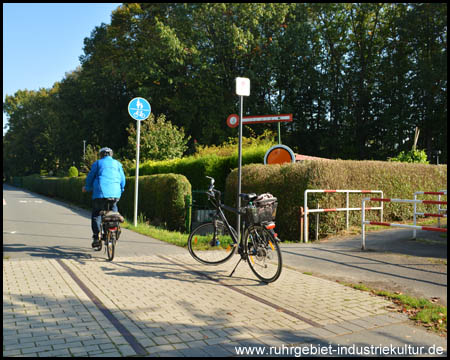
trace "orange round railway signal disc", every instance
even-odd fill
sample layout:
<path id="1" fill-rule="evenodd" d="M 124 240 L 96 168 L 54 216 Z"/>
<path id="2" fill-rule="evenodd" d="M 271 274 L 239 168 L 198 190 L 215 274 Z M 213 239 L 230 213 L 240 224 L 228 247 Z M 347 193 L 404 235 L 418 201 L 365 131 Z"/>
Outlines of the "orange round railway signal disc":
<path id="1" fill-rule="evenodd" d="M 264 164 L 278 164 L 291 163 L 295 163 L 295 155 L 292 150 L 288 147 L 284 145 L 276 145 L 272 147 L 266 152 L 264 160 Z"/>

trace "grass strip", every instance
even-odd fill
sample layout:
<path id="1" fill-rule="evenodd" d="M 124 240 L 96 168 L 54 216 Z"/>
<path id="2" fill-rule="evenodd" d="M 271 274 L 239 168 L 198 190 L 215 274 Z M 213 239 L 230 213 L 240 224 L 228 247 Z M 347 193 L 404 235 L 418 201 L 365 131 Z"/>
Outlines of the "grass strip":
<path id="1" fill-rule="evenodd" d="M 351 287 L 358 290 L 370 292 L 377 296 L 381 296 L 392 301 L 397 307 L 398 312 L 406 313 L 410 319 L 415 321 L 419 325 L 423 326 L 441 335 L 447 335 L 447 307 L 446 307 L 423 298 L 417 298 L 397 292 L 393 293 L 387 291 L 374 289 L 370 288 L 362 283 L 358 284 L 347 283 L 338 281 L 340 284 Z"/>
<path id="2" fill-rule="evenodd" d="M 133 222 L 126 219 L 124 223 L 120 226 L 122 227 L 153 238 L 178 246 L 183 247 L 187 247 L 188 234 L 172 231 L 170 231 L 150 225 L 144 222 L 140 221 L 137 222 L 137 226 L 134 226 Z"/>

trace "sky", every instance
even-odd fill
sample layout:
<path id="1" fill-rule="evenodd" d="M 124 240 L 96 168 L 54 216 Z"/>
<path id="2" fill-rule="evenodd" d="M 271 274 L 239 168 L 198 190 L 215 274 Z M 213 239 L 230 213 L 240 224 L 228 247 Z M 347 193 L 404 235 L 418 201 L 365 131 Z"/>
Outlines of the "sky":
<path id="1" fill-rule="evenodd" d="M 122 3 L 3 3 L 3 102 L 6 95 L 14 95 L 17 90 L 37 90 L 41 88 L 51 88 L 55 82 L 59 82 L 65 77 L 65 73 L 73 71 L 80 65 L 79 58 L 83 53 L 84 38 L 90 37 L 92 30 L 103 23 L 109 24 L 111 20 L 111 13 Z M 6 116 L 3 112 L 3 128 L 7 121 Z M 7 131 L 3 129 L 3 134 Z"/>

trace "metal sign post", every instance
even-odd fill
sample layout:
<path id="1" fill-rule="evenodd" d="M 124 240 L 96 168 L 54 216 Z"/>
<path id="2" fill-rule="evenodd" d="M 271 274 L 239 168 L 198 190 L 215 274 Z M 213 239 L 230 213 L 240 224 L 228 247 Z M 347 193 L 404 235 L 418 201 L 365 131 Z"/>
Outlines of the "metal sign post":
<path id="1" fill-rule="evenodd" d="M 137 220 L 138 198 L 138 190 L 139 168 L 139 160 L 140 138 L 140 121 L 144 120 L 148 118 L 151 112 L 151 107 L 149 103 L 146 99 L 139 97 L 130 100 L 128 107 L 128 111 L 131 117 L 137 121 L 136 161 L 135 182 L 135 192 L 134 215 L 134 226 L 137 226 Z"/>
<path id="2" fill-rule="evenodd" d="M 250 81 L 248 78 L 244 78 L 236 77 L 236 94 L 240 96 L 240 119 L 243 119 L 243 96 L 250 96 Z M 242 156 L 242 121 L 239 121 L 239 131 L 238 154 L 238 180 L 237 203 L 237 208 L 239 212 L 241 203 L 240 192 L 241 194 L 241 178 Z M 237 218 L 237 231 L 238 241 L 240 238 L 240 214 L 238 211 Z"/>

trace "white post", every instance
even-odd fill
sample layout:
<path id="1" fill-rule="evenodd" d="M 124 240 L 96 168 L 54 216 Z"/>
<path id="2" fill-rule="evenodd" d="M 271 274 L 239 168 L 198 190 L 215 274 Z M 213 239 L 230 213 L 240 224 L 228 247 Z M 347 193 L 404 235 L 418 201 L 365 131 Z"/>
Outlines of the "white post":
<path id="1" fill-rule="evenodd" d="M 240 108 L 239 131 L 238 158 L 238 180 L 237 203 L 237 211 L 238 209 L 237 218 L 237 231 L 238 241 L 240 241 L 240 212 L 241 200 L 240 196 L 241 190 L 241 178 L 242 156 L 242 140 L 243 118 L 243 96 L 250 96 L 250 79 L 238 77 L 235 79 L 236 83 L 236 95 L 240 96 Z"/>
<path id="2" fill-rule="evenodd" d="M 348 211 L 349 207 L 349 191 L 346 191 L 346 210 L 347 208 L 346 213 L 346 228 L 348 232 L 349 224 L 349 209 Z"/>
<path id="3" fill-rule="evenodd" d="M 308 241 L 308 235 L 307 212 L 308 211 L 307 204 L 307 190 L 305 190 L 304 195 L 304 225 L 304 242 L 307 243 Z"/>
<path id="4" fill-rule="evenodd" d="M 136 157 L 136 161 L 135 182 L 135 192 L 134 213 L 134 226 L 137 226 L 137 219 L 138 199 L 138 189 L 139 169 L 139 159 L 140 139 L 140 121 L 137 121 L 137 140 Z"/>
<path id="5" fill-rule="evenodd" d="M 318 241 L 319 225 L 319 212 L 317 212 L 316 215 L 316 241 Z M 317 209 L 319 209 L 319 203 L 317 203 Z"/>
<path id="6" fill-rule="evenodd" d="M 365 200 L 363 197 L 362 204 L 362 250 L 365 250 Z"/>
<path id="7" fill-rule="evenodd" d="M 243 113 L 243 96 L 240 96 L 240 111 L 239 130 L 238 153 L 238 180 L 237 203 L 237 207 L 238 211 L 237 218 L 237 233 L 238 241 L 240 241 L 240 213 L 239 213 L 241 205 L 241 199 L 240 195 L 241 191 L 241 177 L 242 155 L 242 131 L 243 125 L 242 126 Z"/>
<path id="8" fill-rule="evenodd" d="M 438 215 L 440 215 L 441 211 L 441 204 L 438 204 Z M 442 227 L 441 226 L 440 221 L 440 217 L 438 217 L 438 228 Z M 438 201 L 441 201 L 441 195 L 438 195 Z"/>

